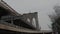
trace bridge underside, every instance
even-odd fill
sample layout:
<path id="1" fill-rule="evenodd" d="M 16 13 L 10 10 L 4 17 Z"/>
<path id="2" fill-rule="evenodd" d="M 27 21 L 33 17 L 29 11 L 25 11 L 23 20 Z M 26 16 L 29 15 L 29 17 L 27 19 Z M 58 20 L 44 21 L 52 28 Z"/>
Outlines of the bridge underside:
<path id="1" fill-rule="evenodd" d="M 16 20 L 14 20 L 14 23 L 15 25 L 25 27 L 31 29 L 35 29 L 33 27 L 27 24 L 23 21 L 20 19 Z M 1 7 L 0 8 L 0 20 L 2 16 L 3 16 L 11 15 L 16 16 L 12 14 L 11 11 L 5 9 Z M 10 23 L 9 21 L 8 23 Z"/>

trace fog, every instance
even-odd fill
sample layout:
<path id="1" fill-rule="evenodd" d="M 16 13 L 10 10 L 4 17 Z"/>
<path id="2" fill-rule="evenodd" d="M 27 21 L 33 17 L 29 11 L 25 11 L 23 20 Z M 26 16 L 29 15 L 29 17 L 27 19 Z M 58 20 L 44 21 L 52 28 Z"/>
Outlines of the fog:
<path id="1" fill-rule="evenodd" d="M 50 29 L 48 25 L 52 25 L 50 24 L 52 23 L 49 17 L 47 16 L 50 14 L 54 13 L 54 11 L 53 7 L 60 2 L 59 0 L 3 0 L 15 10 L 19 13 L 22 14 L 27 13 L 31 12 L 30 13 L 34 12 L 38 12 L 39 25 L 41 28 L 41 30 L 51 30 L 51 27 Z"/>

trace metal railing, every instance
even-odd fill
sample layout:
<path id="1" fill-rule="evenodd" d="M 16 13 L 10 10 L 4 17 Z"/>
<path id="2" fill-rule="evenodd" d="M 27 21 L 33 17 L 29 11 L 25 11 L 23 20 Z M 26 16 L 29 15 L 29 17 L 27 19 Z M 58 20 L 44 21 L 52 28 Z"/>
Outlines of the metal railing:
<path id="1" fill-rule="evenodd" d="M 0 24 L 6 25 L 9 26 L 16 28 L 20 29 L 19 28 L 21 27 L 16 25 L 6 22 L 5 22 L 2 20 L 0 20 Z"/>

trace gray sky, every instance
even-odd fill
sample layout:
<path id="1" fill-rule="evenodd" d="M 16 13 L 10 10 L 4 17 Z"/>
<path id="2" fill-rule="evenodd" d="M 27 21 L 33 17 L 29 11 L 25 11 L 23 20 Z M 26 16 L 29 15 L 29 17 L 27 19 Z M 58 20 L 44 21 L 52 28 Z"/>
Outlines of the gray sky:
<path id="1" fill-rule="evenodd" d="M 48 14 L 52 14 L 53 11 L 54 13 L 53 6 L 55 5 L 59 2 L 60 2 L 59 0 L 3 0 L 6 2 L 19 13 L 21 14 L 25 13 L 34 12 L 38 12 L 39 24 L 43 31 L 44 30 L 50 30 L 50 28 L 48 27 L 49 24 L 50 26 L 51 22 L 48 16 Z M 48 24 L 48 25 L 47 25 L 47 24 Z"/>

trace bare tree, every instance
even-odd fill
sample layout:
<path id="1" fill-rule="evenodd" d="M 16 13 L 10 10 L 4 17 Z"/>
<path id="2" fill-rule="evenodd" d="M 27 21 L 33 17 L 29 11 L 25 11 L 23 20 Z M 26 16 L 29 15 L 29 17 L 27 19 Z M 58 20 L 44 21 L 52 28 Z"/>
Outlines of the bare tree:
<path id="1" fill-rule="evenodd" d="M 52 23 L 51 26 L 52 24 L 52 29 L 55 33 L 56 34 L 57 34 L 58 31 L 58 34 L 60 34 L 60 6 L 56 6 L 54 7 L 56 14 L 56 15 L 53 14 L 48 16 L 51 18 Z"/>

